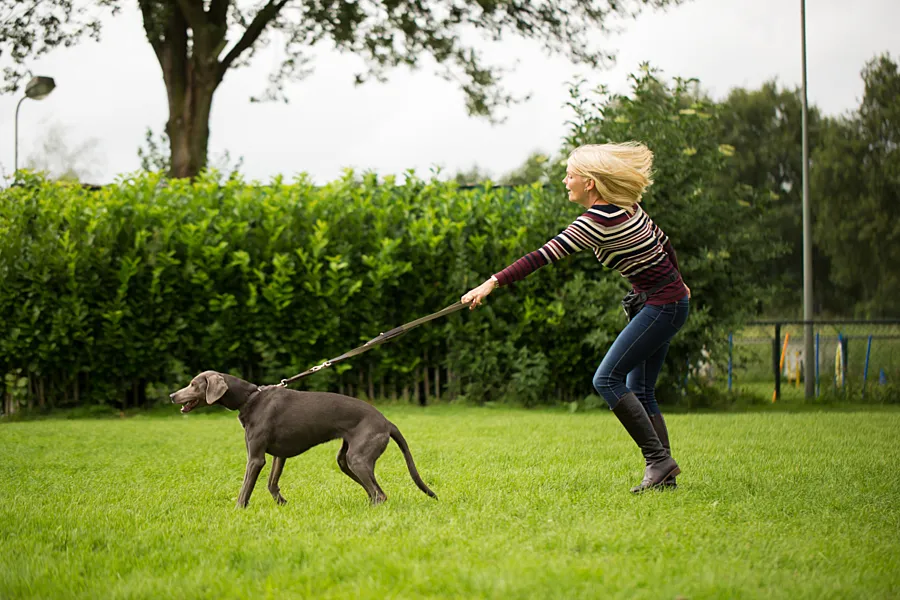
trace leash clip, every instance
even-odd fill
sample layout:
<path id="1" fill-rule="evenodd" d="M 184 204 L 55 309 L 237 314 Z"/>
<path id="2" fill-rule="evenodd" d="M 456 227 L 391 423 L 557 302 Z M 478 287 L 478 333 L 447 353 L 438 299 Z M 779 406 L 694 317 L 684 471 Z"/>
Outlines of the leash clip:
<path id="1" fill-rule="evenodd" d="M 325 368 L 327 368 L 331 366 L 331 362 L 330 361 L 326 361 L 320 365 L 316 366 L 311 369 L 310 370 L 311 373 L 314 373 Z"/>

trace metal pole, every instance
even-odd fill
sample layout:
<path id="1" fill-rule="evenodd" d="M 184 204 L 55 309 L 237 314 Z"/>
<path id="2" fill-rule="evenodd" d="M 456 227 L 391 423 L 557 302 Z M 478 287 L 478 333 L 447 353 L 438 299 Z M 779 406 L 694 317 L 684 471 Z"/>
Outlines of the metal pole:
<path id="1" fill-rule="evenodd" d="M 805 323 L 804 334 L 804 342 L 805 360 L 808 364 L 814 352 L 813 326 L 811 322 L 814 318 L 813 309 L 813 288 L 812 233 L 809 191 L 809 158 L 808 125 L 807 80 L 806 39 L 806 21 L 805 0 L 801 0 L 802 88 L 802 208 L 803 230 L 803 310 Z M 810 399 L 815 396 L 815 380 L 807 375 L 805 379 L 805 398 Z"/>
<path id="2" fill-rule="evenodd" d="M 781 336 L 781 327 L 780 323 L 775 325 L 775 336 L 773 340 L 773 361 L 774 381 L 775 387 L 772 401 L 774 402 L 780 398 L 781 369 L 780 364 Z"/>
<path id="3" fill-rule="evenodd" d="M 849 352 L 849 344 L 850 334 L 846 336 L 842 336 L 841 340 L 842 344 L 842 350 L 841 355 L 842 361 L 842 365 L 843 387 L 846 388 L 849 375 L 849 364 L 848 360 Z"/>
<path id="4" fill-rule="evenodd" d="M 815 396 L 818 397 L 820 390 L 820 378 L 819 361 L 820 339 L 819 334 L 820 333 L 816 332 L 815 337 Z"/>
<path id="5" fill-rule="evenodd" d="M 867 349 L 866 354 L 864 372 L 864 376 L 862 392 L 862 398 L 865 398 L 868 371 L 872 345 L 873 335 L 870 334 L 868 337 Z"/>
<path id="6" fill-rule="evenodd" d="M 15 114 L 14 135 L 15 140 L 14 141 L 14 176 L 18 169 L 18 122 L 19 110 L 22 103 L 28 96 L 23 96 L 18 102 Z"/>

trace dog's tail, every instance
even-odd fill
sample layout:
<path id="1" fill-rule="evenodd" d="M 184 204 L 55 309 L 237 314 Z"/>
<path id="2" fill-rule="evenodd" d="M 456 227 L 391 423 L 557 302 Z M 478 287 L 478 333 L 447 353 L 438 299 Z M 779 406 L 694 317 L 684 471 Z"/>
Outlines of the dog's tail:
<path id="1" fill-rule="evenodd" d="M 411 476 L 417 487 L 430 497 L 437 499 L 436 495 L 424 482 L 419 475 L 409 448 L 405 439 L 397 427 L 392 422 L 391 425 L 390 435 L 400 448 L 404 456 Z"/>

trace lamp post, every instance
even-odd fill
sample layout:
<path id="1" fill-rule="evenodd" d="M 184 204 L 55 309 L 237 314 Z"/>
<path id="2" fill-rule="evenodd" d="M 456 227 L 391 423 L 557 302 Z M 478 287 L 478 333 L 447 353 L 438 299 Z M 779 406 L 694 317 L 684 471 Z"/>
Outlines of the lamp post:
<path id="1" fill-rule="evenodd" d="M 813 276 L 811 211 L 809 193 L 809 157 L 808 134 L 807 73 L 806 34 L 806 13 L 805 0 L 801 0 L 801 42 L 802 64 L 802 210 L 803 236 L 803 317 L 805 322 L 804 333 L 805 375 L 805 397 L 809 399 L 815 396 L 815 365 L 813 361 L 814 344 L 812 320 L 814 316 L 813 289 Z"/>
<path id="2" fill-rule="evenodd" d="M 15 131 L 14 156 L 14 173 L 18 171 L 18 118 L 20 106 L 25 99 L 41 100 L 51 93 L 55 87 L 55 83 L 52 77 L 36 76 L 31 79 L 26 85 L 25 90 L 25 94 L 17 104 L 14 127 Z"/>

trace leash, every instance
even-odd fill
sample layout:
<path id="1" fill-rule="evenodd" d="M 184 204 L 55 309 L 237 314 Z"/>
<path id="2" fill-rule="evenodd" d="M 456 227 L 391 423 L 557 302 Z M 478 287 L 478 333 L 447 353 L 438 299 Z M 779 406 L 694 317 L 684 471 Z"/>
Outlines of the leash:
<path id="1" fill-rule="evenodd" d="M 461 302 L 457 302 L 444 309 L 395 328 L 372 339 L 364 344 L 337 357 L 326 361 L 303 372 L 287 379 L 282 379 L 276 387 L 285 387 L 291 383 L 319 371 L 330 367 L 337 363 L 365 352 L 388 341 L 404 334 L 418 326 L 430 321 L 453 313 L 469 305 Z"/>

